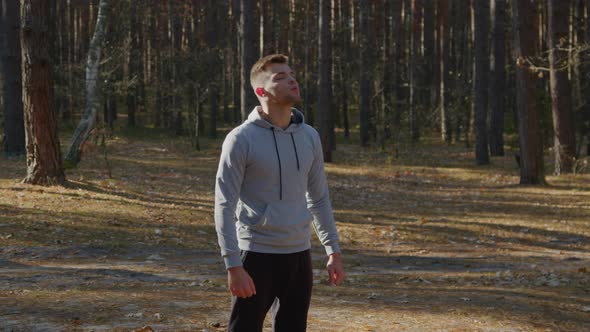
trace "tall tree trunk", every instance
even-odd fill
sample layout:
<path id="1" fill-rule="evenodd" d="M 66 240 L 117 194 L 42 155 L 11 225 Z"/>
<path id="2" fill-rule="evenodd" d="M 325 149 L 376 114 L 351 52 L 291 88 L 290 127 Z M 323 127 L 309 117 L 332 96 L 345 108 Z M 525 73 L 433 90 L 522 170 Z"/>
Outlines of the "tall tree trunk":
<path id="1" fill-rule="evenodd" d="M 350 72 L 350 53 L 346 51 L 341 55 L 340 61 L 339 74 L 341 77 L 341 115 L 344 132 L 344 137 L 349 140 L 350 136 L 349 114 L 348 110 L 349 106 L 349 101 L 348 96 L 352 94 L 350 86 L 344 76 L 345 74 Z M 351 40 L 352 32 L 349 23 L 352 19 L 350 1 L 348 0 L 342 0 L 341 7 L 342 5 L 341 27 L 342 31 L 341 35 L 342 39 L 342 46 L 344 50 L 350 50 L 351 48 Z"/>
<path id="2" fill-rule="evenodd" d="M 437 87 L 435 80 L 435 76 L 434 69 L 436 61 L 437 61 L 436 54 L 435 32 L 436 28 L 435 9 L 435 1 L 424 1 L 424 33 L 423 31 L 424 39 L 424 65 L 423 82 L 427 92 L 426 96 L 426 100 L 429 109 L 433 109 L 436 107 Z"/>
<path id="3" fill-rule="evenodd" d="M 233 122 L 238 124 L 241 119 L 241 77 L 242 73 L 240 61 L 241 57 L 240 52 L 241 39 L 238 33 L 238 27 L 240 23 L 240 0 L 231 0 L 232 16 L 231 32 L 230 35 L 236 37 L 231 41 L 232 45 L 232 79 L 233 111 Z"/>
<path id="4" fill-rule="evenodd" d="M 136 126 L 137 96 L 135 78 L 138 72 L 137 68 L 138 62 L 138 55 L 137 26 L 138 16 L 137 12 L 138 8 L 137 0 L 130 0 L 129 32 L 129 45 L 127 62 L 128 60 L 128 71 L 126 81 L 126 95 L 127 117 L 127 126 L 131 128 Z"/>
<path id="5" fill-rule="evenodd" d="M 3 74 L 2 94 L 4 119 L 4 152 L 6 156 L 19 156 L 25 154 L 25 134 L 23 114 L 22 93 L 21 66 L 20 23 L 20 13 L 19 2 L 14 0 L 1 0 L 3 2 L 0 12 L 0 50 L 0 70 Z"/>
<path id="6" fill-rule="evenodd" d="M 208 54 L 208 68 L 210 81 L 209 88 L 209 93 L 210 107 L 208 136 L 214 139 L 217 135 L 217 116 L 219 112 L 219 75 L 222 71 L 220 59 L 220 49 L 216 46 L 218 43 L 217 25 L 211 23 L 214 22 L 220 22 L 220 16 L 219 14 L 220 8 L 217 7 L 220 6 L 219 1 L 213 0 L 209 0 L 209 9 L 207 12 L 209 23 L 207 27 L 207 42 L 209 51 Z"/>
<path id="7" fill-rule="evenodd" d="M 49 55 L 49 39 L 47 35 L 49 23 L 49 2 L 44 0 L 21 0 L 21 14 L 22 22 L 21 26 L 22 66 L 24 118 L 26 138 L 27 162 L 27 175 L 23 182 L 43 185 L 50 184 L 60 184 L 65 182 L 65 175 L 63 170 L 59 140 L 57 130 L 57 122 L 53 106 L 51 67 Z"/>
<path id="8" fill-rule="evenodd" d="M 171 86 L 172 96 L 172 111 L 173 117 L 170 127 L 175 135 L 179 136 L 183 134 L 182 100 L 180 91 L 182 91 L 181 87 L 184 82 L 183 76 L 182 61 L 182 22 L 181 4 L 176 1 L 170 0 L 169 2 L 171 26 L 171 35 L 172 41 L 170 50 L 171 56 L 172 88 Z"/>
<path id="9" fill-rule="evenodd" d="M 584 101 L 582 95 L 582 88 L 585 84 L 586 80 L 586 72 L 583 72 L 584 52 L 578 52 L 584 45 L 585 21 L 585 0 L 574 0 L 572 8 L 571 33 L 572 35 L 571 40 L 572 46 L 569 50 L 570 65 L 572 88 L 572 114 L 574 121 L 573 127 L 576 132 L 576 136 L 580 135 L 581 142 L 576 140 L 576 157 L 580 154 L 584 139 L 583 124 L 584 119 L 583 114 Z"/>
<path id="10" fill-rule="evenodd" d="M 476 66 L 475 89 L 475 120 L 474 118 L 476 141 L 475 147 L 476 163 L 479 165 L 489 164 L 489 158 L 487 137 L 487 117 L 488 99 L 489 77 L 489 68 L 490 64 L 489 57 L 489 24 L 490 14 L 489 1 L 475 1 L 475 62 Z"/>
<path id="11" fill-rule="evenodd" d="M 78 20 L 79 28 L 79 43 L 77 44 L 78 48 L 79 59 L 82 60 L 83 55 L 87 53 L 88 47 L 88 40 L 90 40 L 90 30 L 89 25 L 91 24 L 90 17 L 90 11 L 91 1 L 79 1 L 77 5 L 79 16 Z"/>
<path id="12" fill-rule="evenodd" d="M 66 167 L 76 167 L 80 161 L 81 155 L 81 148 L 84 143 L 93 129 L 97 118 L 97 113 L 100 105 L 97 95 L 97 84 L 99 77 L 98 71 L 100 62 L 102 45 L 105 39 L 105 34 L 107 15 L 109 2 L 106 0 L 100 0 L 99 12 L 94 35 L 91 41 L 89 49 L 86 67 L 86 99 L 85 110 L 81 120 L 73 135 L 69 148 L 64 161 Z"/>
<path id="13" fill-rule="evenodd" d="M 4 55 L 4 52 L 6 48 L 4 42 L 5 38 L 5 34 L 3 26 L 3 20 L 4 22 L 3 13 L 3 4 L 1 0 L 0 3 L 0 110 L 3 110 L 4 105 L 3 104 L 3 83 L 5 79 L 4 76 L 4 70 L 2 67 L 2 59 Z"/>
<path id="14" fill-rule="evenodd" d="M 256 0 L 242 0 L 241 5 L 239 33 L 241 39 L 241 89 L 241 109 L 242 121 L 245 121 L 249 112 L 257 103 L 250 84 L 250 71 L 252 67 L 257 60 L 258 56 L 258 45 L 256 35 L 256 24 L 255 20 L 256 14 Z"/>
<path id="15" fill-rule="evenodd" d="M 369 142 L 370 112 L 371 114 L 371 71 L 372 65 L 369 45 L 371 44 L 370 39 L 369 20 L 372 13 L 368 10 L 372 7 L 364 4 L 359 4 L 358 6 L 360 23 L 359 39 L 360 59 L 360 108 L 359 112 L 360 120 L 360 140 L 361 146 L 368 146 Z"/>
<path id="16" fill-rule="evenodd" d="M 568 43 L 570 2 L 569 0 L 548 0 L 548 33 L 550 72 L 550 79 L 554 133 L 555 174 L 567 173 L 572 171 L 574 161 L 576 156 L 575 135 L 572 118 L 571 97 L 571 85 L 568 75 L 568 51 L 564 50 L 571 45 Z"/>
<path id="17" fill-rule="evenodd" d="M 418 141 L 420 136 L 418 122 L 417 91 L 418 80 L 417 69 L 417 62 L 419 61 L 420 57 L 419 49 L 421 48 L 421 41 L 422 7 L 422 0 L 412 0 L 411 21 L 410 52 L 410 60 L 409 67 L 410 73 L 409 78 L 410 98 L 409 102 L 410 116 L 410 128 L 412 141 Z"/>
<path id="18" fill-rule="evenodd" d="M 390 123 L 387 116 L 391 113 L 389 102 L 391 98 L 391 94 L 390 85 L 392 70 L 390 66 L 391 51 L 390 26 L 388 16 L 390 3 L 386 2 L 381 2 L 377 4 L 380 8 L 377 9 L 380 28 L 376 27 L 381 33 L 378 44 L 379 50 L 379 63 L 382 69 L 379 74 L 379 105 L 377 117 L 375 122 L 377 135 L 377 142 L 379 147 L 383 152 L 386 148 L 386 142 L 390 137 Z"/>
<path id="19" fill-rule="evenodd" d="M 440 72 L 439 101 L 441 133 L 441 139 L 450 144 L 452 135 L 450 116 L 450 109 L 448 106 L 448 96 L 449 73 L 450 45 L 449 34 L 450 28 L 449 19 L 449 4 L 448 0 L 441 0 L 438 4 L 438 12 L 439 33 L 438 37 L 439 51 L 439 66 Z M 459 40 L 457 36 L 454 36 L 455 40 Z"/>
<path id="20" fill-rule="evenodd" d="M 475 94 L 476 80 L 476 61 L 470 61 L 471 71 L 471 82 L 472 94 L 469 99 L 471 104 L 469 109 L 470 113 L 467 117 L 469 123 L 466 127 L 466 146 L 469 146 L 468 138 L 475 136 L 475 127 L 474 120 L 475 116 L 476 100 Z M 472 58 L 475 58 L 475 15 L 474 4 L 475 0 L 470 0 L 469 12 L 470 18 L 470 40 L 469 38 L 470 45 L 469 49 L 472 54 Z"/>
<path id="21" fill-rule="evenodd" d="M 490 90 L 490 109 L 491 113 L 490 122 L 490 152 L 492 156 L 504 156 L 504 151 L 503 146 L 504 116 L 506 85 L 505 58 L 505 33 L 506 11 L 506 0 L 494 0 L 494 5 L 493 18 L 494 18 L 492 38 L 493 44 L 493 71 Z"/>
<path id="22" fill-rule="evenodd" d="M 407 63 L 406 60 L 406 40 L 405 35 L 407 19 L 406 13 L 408 10 L 407 0 L 404 0 L 400 2 L 394 1 L 394 11 L 392 14 L 398 16 L 394 18 L 394 22 L 397 22 L 394 32 L 395 40 L 396 44 L 395 75 L 394 79 L 395 83 L 395 106 L 396 110 L 393 116 L 393 125 L 397 128 L 396 133 L 398 138 L 400 132 L 402 112 L 406 107 L 405 101 L 406 97 L 405 90 L 403 82 L 405 81 L 403 68 L 406 68 Z"/>
<path id="23" fill-rule="evenodd" d="M 137 37 L 135 54 L 136 54 L 135 64 L 137 72 L 136 77 L 135 93 L 136 97 L 136 105 L 138 112 L 144 112 L 146 109 L 145 74 L 146 76 L 145 67 L 145 61 L 144 63 L 146 49 L 145 45 L 146 43 L 144 35 L 144 21 L 146 12 L 144 8 L 138 8 L 139 12 L 137 16 L 136 39 Z"/>
<path id="24" fill-rule="evenodd" d="M 310 47 L 304 47 L 304 79 L 303 98 L 304 112 L 306 123 L 313 125 L 314 119 L 312 109 L 312 104 L 310 101 L 310 75 L 311 77 L 310 62 L 311 62 L 310 55 L 311 52 Z M 304 43 L 311 43 L 311 36 L 315 34 L 310 31 L 310 14 L 306 14 L 304 18 Z M 311 7 L 311 0 L 305 0 L 305 13 L 310 13 Z"/>
<path id="25" fill-rule="evenodd" d="M 332 162 L 332 149 L 330 144 L 332 132 L 330 131 L 331 127 L 332 99 L 332 83 L 331 74 L 332 64 L 331 33 L 330 29 L 331 13 L 331 0 L 319 0 L 319 30 L 318 47 L 319 71 L 318 88 L 319 92 L 318 99 L 318 109 L 319 131 L 322 143 L 324 158 L 325 162 Z"/>
<path id="26" fill-rule="evenodd" d="M 536 95 L 536 74 L 530 70 L 524 59 L 536 56 L 536 40 L 535 35 L 537 31 L 534 20 L 528 19 L 536 13 L 535 8 L 536 2 L 528 0 L 514 2 L 513 11 L 514 50 L 517 66 L 517 81 L 516 85 L 517 91 L 518 124 L 520 149 L 520 184 L 545 184 L 543 157 L 543 151 Z"/>
<path id="27" fill-rule="evenodd" d="M 587 140 L 587 145 L 586 152 L 587 156 L 590 156 L 590 77 L 586 76 L 586 86 L 585 97 L 586 95 L 585 103 L 585 107 L 583 111 L 585 120 L 585 133 Z M 586 22 L 585 41 L 586 45 L 590 45 L 590 0 L 586 0 Z M 586 62 L 584 66 L 586 75 L 589 75 L 590 71 L 590 62 Z"/>
<path id="28" fill-rule="evenodd" d="M 65 44 L 67 48 L 67 68 L 66 72 L 67 80 L 64 99 L 64 104 L 65 104 L 61 113 L 61 118 L 64 120 L 71 120 L 72 116 L 72 110 L 75 106 L 75 93 L 76 91 L 74 81 L 75 51 L 76 47 L 75 38 L 75 11 L 74 4 L 70 1 L 67 8 L 67 16 L 66 21 L 68 22 L 67 33 L 67 40 Z"/>

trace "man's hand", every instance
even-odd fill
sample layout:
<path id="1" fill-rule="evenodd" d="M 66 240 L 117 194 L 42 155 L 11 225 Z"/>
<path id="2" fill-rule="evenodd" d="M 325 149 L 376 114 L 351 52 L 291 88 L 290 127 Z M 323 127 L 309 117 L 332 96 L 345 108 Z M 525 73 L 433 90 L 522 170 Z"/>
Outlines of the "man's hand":
<path id="1" fill-rule="evenodd" d="M 236 267 L 232 267 L 228 269 L 228 286 L 230 291 L 232 295 L 242 298 L 247 298 L 256 295 L 255 285 L 254 285 L 253 281 L 246 270 L 241 266 Z"/>
<path id="2" fill-rule="evenodd" d="M 327 269 L 329 276 L 328 282 L 333 285 L 337 286 L 344 280 L 345 276 L 342 262 L 340 253 L 334 253 L 329 256 L 327 265 Z"/>

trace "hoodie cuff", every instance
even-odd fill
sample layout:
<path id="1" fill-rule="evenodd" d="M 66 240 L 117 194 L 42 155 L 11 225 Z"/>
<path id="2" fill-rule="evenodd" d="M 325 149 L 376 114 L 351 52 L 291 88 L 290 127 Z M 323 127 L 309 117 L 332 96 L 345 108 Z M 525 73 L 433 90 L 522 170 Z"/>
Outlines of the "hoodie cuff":
<path id="1" fill-rule="evenodd" d="M 232 267 L 242 266 L 243 265 L 241 260 L 240 255 L 229 255 L 223 257 L 226 269 L 228 269 Z"/>
<path id="2" fill-rule="evenodd" d="M 336 244 L 328 245 L 324 246 L 327 256 L 329 256 L 334 253 L 339 253 L 341 252 L 338 243 L 334 243 Z"/>

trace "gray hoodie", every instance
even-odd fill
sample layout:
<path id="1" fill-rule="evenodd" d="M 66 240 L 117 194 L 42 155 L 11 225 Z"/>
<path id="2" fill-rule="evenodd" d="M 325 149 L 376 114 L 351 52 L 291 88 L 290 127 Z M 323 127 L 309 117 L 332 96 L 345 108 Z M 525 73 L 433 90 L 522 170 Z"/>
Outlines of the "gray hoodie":
<path id="1" fill-rule="evenodd" d="M 324 168 L 322 148 L 318 133 L 314 128 L 304 123 L 303 113 L 293 108 L 291 124 L 284 130 L 264 120 L 255 108 L 244 123 L 234 129 L 227 135 L 223 144 L 216 180 L 215 195 L 215 223 L 219 244 L 226 268 L 241 266 L 240 249 L 264 253 L 293 253 L 309 249 L 311 245 L 311 236 L 310 225 L 312 221 L 316 232 L 328 255 L 340 251 Z"/>

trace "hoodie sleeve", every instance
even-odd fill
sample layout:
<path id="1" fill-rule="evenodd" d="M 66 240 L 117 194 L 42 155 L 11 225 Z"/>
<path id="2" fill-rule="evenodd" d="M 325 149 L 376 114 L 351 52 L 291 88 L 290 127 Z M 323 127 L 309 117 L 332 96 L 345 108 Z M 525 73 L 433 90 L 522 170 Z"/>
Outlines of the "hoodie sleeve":
<path id="1" fill-rule="evenodd" d="M 307 201 L 308 208 L 314 217 L 313 224 L 316 232 L 320 241 L 324 247 L 327 255 L 340 252 L 338 235 L 336 230 L 331 203 L 330 201 L 328 185 L 324 169 L 323 152 L 319 135 L 314 129 L 314 157 L 308 178 Z"/>
<path id="2" fill-rule="evenodd" d="M 247 150 L 234 133 L 229 133 L 223 144 L 220 160 L 216 177 L 214 217 L 218 241 L 226 268 L 228 268 L 242 265 L 236 232 L 235 219 L 235 209 L 240 196 L 240 191 L 244 175 L 247 154 Z"/>

